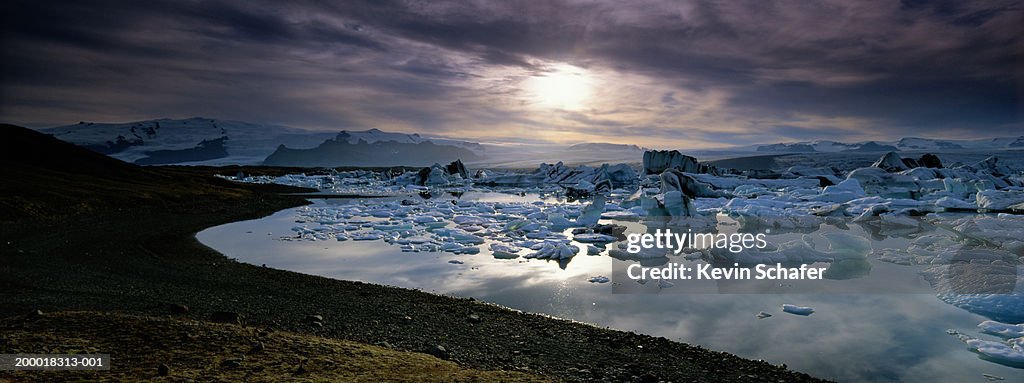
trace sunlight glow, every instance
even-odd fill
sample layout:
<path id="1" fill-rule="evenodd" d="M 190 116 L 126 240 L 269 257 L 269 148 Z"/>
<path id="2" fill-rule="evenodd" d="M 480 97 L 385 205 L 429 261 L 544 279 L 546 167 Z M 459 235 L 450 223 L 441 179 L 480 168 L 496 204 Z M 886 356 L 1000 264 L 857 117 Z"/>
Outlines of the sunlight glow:
<path id="1" fill-rule="evenodd" d="M 530 77 L 523 82 L 523 89 L 528 95 L 530 103 L 548 108 L 571 110 L 579 110 L 586 107 L 591 97 L 593 82 L 586 69 L 581 68 L 567 64 L 556 64 L 550 71 Z"/>

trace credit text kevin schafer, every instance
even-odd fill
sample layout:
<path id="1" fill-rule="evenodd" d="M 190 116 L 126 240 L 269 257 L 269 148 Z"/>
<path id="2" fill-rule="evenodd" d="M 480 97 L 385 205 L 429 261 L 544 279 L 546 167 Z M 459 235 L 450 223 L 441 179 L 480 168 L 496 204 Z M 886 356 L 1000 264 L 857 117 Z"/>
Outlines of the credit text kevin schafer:
<path id="1" fill-rule="evenodd" d="M 809 279 L 822 279 L 826 267 L 810 267 L 806 264 L 802 264 L 798 267 L 784 267 L 780 262 L 773 265 L 759 264 L 752 269 L 741 267 L 735 262 L 731 268 L 713 267 L 709 264 L 697 264 L 691 265 L 670 263 L 659 267 L 646 267 L 639 264 L 632 264 L 627 267 L 627 276 L 633 280 L 652 279 L 673 279 L 677 280 L 698 279 L 714 280 Z M 685 249 L 720 249 L 735 253 L 751 249 L 763 249 L 767 247 L 766 234 L 736 233 L 731 234 L 693 233 L 691 229 L 684 233 L 675 233 L 668 229 L 658 229 L 653 233 L 634 233 L 627 236 L 627 252 L 635 254 L 644 249 L 661 249 L 672 250 L 678 255 Z"/>

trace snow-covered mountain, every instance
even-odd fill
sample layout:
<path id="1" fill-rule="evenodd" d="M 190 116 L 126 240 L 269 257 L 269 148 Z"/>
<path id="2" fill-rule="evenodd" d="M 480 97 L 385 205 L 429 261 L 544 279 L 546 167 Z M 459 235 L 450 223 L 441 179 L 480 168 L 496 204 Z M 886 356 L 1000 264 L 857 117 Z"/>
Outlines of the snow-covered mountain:
<path id="1" fill-rule="evenodd" d="M 161 119 L 119 123 L 99 123 L 83 122 L 73 125 L 42 129 L 41 131 L 61 139 L 128 162 L 147 164 L 187 163 L 194 164 L 258 164 L 279 145 L 283 144 L 295 147 L 311 147 L 336 134 L 311 131 L 276 125 L 257 124 L 245 122 L 195 117 L 187 119 Z"/>
<path id="2" fill-rule="evenodd" d="M 969 150 L 988 149 L 1017 149 L 1024 148 L 1024 136 L 1017 137 L 1004 137 L 969 140 L 940 140 L 921 138 L 903 138 L 895 145 L 902 150 L 952 150 L 965 149 Z"/>
<path id="3" fill-rule="evenodd" d="M 55 137 L 128 162 L 143 164 L 197 164 L 212 165 L 235 164 L 260 164 L 282 145 L 291 149 L 308 149 L 316 147 L 328 140 L 342 140 L 354 145 L 388 142 L 403 144 L 417 144 L 429 142 L 439 145 L 456 146 L 480 155 L 484 148 L 478 143 L 440 138 L 427 138 L 416 134 L 392 133 L 374 129 L 360 131 L 318 132 L 284 126 L 195 117 L 187 119 L 159 119 L 120 123 L 103 123 L 81 122 L 77 124 L 39 130 Z"/>
<path id="4" fill-rule="evenodd" d="M 759 145 L 754 145 L 753 150 L 759 152 L 787 153 L 824 152 L 866 152 L 870 153 L 892 151 L 947 151 L 970 150 L 1003 150 L 1024 148 L 1024 136 L 1019 137 L 1006 137 L 971 140 L 953 140 L 910 137 L 902 138 L 894 142 L 874 141 L 851 143 L 844 143 L 835 141 L 825 140 Z"/>

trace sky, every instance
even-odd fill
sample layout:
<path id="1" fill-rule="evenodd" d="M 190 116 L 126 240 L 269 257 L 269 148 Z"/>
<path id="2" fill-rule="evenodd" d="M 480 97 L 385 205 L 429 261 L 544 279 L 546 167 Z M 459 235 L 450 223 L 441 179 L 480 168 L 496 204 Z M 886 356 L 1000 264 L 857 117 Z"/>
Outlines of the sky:
<path id="1" fill-rule="evenodd" d="M 3 2 L 0 29 L 0 121 L 34 127 L 200 116 L 328 131 L 378 129 L 490 142 L 554 143 L 611 142 L 656 147 L 698 148 L 825 139 L 844 141 L 889 140 L 902 137 L 971 138 L 1024 135 L 1024 1 L 580 1 L 271 1 L 71 2 L 10 0 Z"/>

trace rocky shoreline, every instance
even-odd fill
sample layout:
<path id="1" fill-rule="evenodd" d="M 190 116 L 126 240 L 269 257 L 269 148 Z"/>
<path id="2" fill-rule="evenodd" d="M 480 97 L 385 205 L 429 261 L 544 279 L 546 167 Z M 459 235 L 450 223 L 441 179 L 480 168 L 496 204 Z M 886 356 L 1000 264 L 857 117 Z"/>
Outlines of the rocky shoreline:
<path id="1" fill-rule="evenodd" d="M 473 300 L 441 296 L 413 290 L 322 278 L 235 262 L 198 243 L 192 235 L 200 229 L 216 224 L 270 213 L 284 206 L 273 204 L 251 204 L 245 215 L 138 211 L 103 217 L 86 217 L 64 222 L 62 232 L 47 231 L 31 225 L 6 226 L 3 232 L 15 234 L 4 242 L 12 262 L 4 271 L 1 316 L 15 316 L 34 311 L 90 310 L 152 316 L 169 316 L 208 321 L 215 319 L 256 327 L 362 342 L 396 350 L 431 354 L 472 368 L 528 372 L 567 381 L 814 381 L 812 377 L 775 366 L 656 337 L 599 328 L 588 325 L 519 312 Z"/>

